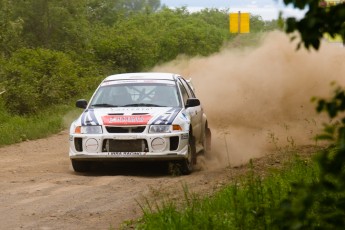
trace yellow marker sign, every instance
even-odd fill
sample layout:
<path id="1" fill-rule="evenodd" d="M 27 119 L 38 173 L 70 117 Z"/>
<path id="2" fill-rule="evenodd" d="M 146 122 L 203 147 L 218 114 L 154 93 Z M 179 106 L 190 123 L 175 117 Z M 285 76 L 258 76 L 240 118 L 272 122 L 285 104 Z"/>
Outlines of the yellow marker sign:
<path id="1" fill-rule="evenodd" d="M 325 32 L 324 37 L 328 42 L 332 42 L 341 43 L 342 41 L 342 37 L 339 35 L 337 34 L 333 39 L 327 32 L 326 34 Z"/>
<path id="2" fill-rule="evenodd" d="M 249 18 L 250 20 L 250 14 L 248 13 L 243 13 L 239 12 L 237 13 L 230 13 L 229 17 L 230 23 L 230 33 L 249 33 L 250 31 L 250 23 Z"/>
<path id="3" fill-rule="evenodd" d="M 343 3 L 345 3 L 345 0 L 324 0 L 320 2 L 321 6 L 322 4 L 326 6 L 331 6 Z"/>
<path id="4" fill-rule="evenodd" d="M 345 4 L 345 0 L 324 0 L 320 2 L 320 5 L 324 7 L 329 7 L 334 6 L 338 4 Z M 343 41 L 341 36 L 337 34 L 334 38 L 332 37 L 327 33 L 325 33 L 324 36 L 324 38 L 327 40 L 325 41 L 337 43 L 342 43 Z"/>

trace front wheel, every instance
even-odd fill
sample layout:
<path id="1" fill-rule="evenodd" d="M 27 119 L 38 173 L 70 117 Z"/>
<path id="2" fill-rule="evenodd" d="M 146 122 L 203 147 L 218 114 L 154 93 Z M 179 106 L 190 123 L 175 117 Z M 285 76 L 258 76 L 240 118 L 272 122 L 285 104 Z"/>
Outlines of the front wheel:
<path id="1" fill-rule="evenodd" d="M 190 174 L 193 170 L 194 166 L 195 163 L 196 165 L 196 150 L 194 138 L 193 136 L 190 136 L 188 146 L 188 151 L 187 158 L 183 160 L 182 159 L 181 166 L 180 170 L 182 174 L 186 175 Z"/>

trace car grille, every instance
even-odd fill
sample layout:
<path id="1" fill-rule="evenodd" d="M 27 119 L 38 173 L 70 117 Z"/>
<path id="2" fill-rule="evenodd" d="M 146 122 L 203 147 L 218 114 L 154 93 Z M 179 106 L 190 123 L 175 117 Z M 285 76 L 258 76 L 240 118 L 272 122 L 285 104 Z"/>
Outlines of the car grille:
<path id="1" fill-rule="evenodd" d="M 110 139 L 106 139 L 103 141 L 103 145 L 102 150 L 104 152 L 148 152 L 148 145 L 146 140 L 145 139 L 127 140 L 118 140 Z"/>
<path id="2" fill-rule="evenodd" d="M 129 127 L 121 127 L 107 126 L 106 129 L 108 133 L 140 133 L 144 132 L 144 131 L 146 127 L 146 126 Z"/>

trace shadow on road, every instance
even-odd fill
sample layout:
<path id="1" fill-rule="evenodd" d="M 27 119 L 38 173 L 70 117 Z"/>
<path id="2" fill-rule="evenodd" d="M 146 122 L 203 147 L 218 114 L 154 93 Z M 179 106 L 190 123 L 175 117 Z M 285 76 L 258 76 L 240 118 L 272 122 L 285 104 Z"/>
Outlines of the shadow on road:
<path id="1" fill-rule="evenodd" d="M 73 172 L 76 174 L 86 176 L 105 176 L 114 175 L 131 176 L 152 177 L 156 177 L 173 176 L 178 175 L 178 172 L 175 172 L 170 164 L 166 162 L 95 162 L 89 172 L 85 173 L 79 173 Z"/>

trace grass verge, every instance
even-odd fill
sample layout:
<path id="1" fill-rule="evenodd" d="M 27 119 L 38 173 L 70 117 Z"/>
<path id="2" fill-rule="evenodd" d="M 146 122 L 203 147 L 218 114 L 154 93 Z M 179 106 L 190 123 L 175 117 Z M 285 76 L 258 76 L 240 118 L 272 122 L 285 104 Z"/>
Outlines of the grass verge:
<path id="1" fill-rule="evenodd" d="M 165 201 L 160 204 L 147 202 L 145 205 L 141 205 L 144 214 L 142 218 L 135 223 L 130 223 L 137 229 L 274 229 L 273 224 L 275 218 L 275 214 L 282 200 L 286 198 L 291 189 L 292 184 L 298 181 L 303 181 L 309 183 L 317 179 L 319 169 L 316 163 L 310 159 L 302 159 L 296 153 L 291 161 L 285 164 L 283 169 L 270 169 L 265 177 L 255 173 L 253 162 L 249 164 L 250 170 L 245 176 L 237 179 L 229 185 L 211 197 L 199 197 L 195 194 L 190 194 L 185 187 L 185 191 L 183 204 L 178 204 L 171 201 L 172 200 Z"/>
<path id="2" fill-rule="evenodd" d="M 56 105 L 36 115 L 26 116 L 16 116 L 10 115 L 3 110 L 0 113 L 0 146 L 8 145 L 28 140 L 32 140 L 46 137 L 52 134 L 57 133 L 67 128 L 72 120 L 78 116 L 76 115 L 82 111 L 76 109 L 72 109 L 71 105 Z"/>

